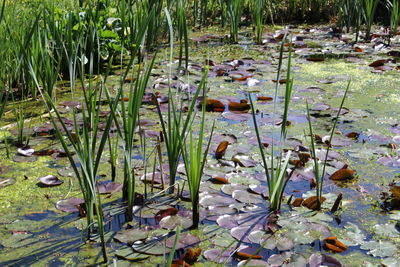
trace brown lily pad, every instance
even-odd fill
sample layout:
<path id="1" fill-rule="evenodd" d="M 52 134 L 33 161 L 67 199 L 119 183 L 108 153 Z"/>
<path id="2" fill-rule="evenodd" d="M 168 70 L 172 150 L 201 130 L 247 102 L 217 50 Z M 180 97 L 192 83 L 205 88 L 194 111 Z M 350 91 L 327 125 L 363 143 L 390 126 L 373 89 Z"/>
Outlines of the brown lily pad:
<path id="1" fill-rule="evenodd" d="M 215 153 L 215 158 L 217 159 L 221 159 L 225 154 L 227 148 L 229 144 L 229 142 L 227 141 L 222 141 L 218 146 Z"/>
<path id="2" fill-rule="evenodd" d="M 317 210 L 321 207 L 318 207 L 318 205 L 317 196 L 312 196 L 303 201 L 302 205 L 312 210 Z M 320 202 L 321 206 L 326 199 L 325 197 L 321 197 Z"/>
<path id="3" fill-rule="evenodd" d="M 336 253 L 340 253 L 348 249 L 347 248 L 341 241 L 340 241 L 335 237 L 332 236 L 324 239 L 324 248 L 327 250 L 329 250 Z"/>
<path id="4" fill-rule="evenodd" d="M 349 169 L 341 169 L 339 170 L 338 170 L 329 177 L 329 179 L 337 181 L 349 180 L 353 178 L 355 173 L 357 173 L 353 170 Z"/>
<path id="5" fill-rule="evenodd" d="M 251 108 L 251 106 L 250 105 L 246 103 L 230 102 L 228 106 L 229 110 L 231 111 L 235 111 L 248 112 Z"/>
<path id="6" fill-rule="evenodd" d="M 211 112 L 222 112 L 225 110 L 225 106 L 221 101 L 213 99 L 207 99 L 206 102 L 206 111 Z M 203 105 L 203 101 L 202 101 L 198 104 L 198 108 L 201 109 Z"/>

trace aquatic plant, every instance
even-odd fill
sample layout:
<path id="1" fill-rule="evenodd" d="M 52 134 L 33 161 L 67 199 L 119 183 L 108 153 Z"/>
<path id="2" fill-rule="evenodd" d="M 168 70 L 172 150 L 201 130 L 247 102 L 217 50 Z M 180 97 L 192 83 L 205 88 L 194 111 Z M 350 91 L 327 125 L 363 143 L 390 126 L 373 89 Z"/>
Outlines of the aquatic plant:
<path id="1" fill-rule="evenodd" d="M 399 0 L 392 0 L 388 5 L 390 12 L 390 31 L 389 44 L 390 42 L 390 37 L 395 36 L 397 32 L 397 29 L 399 25 L 400 21 L 400 4 Z"/>
<path id="2" fill-rule="evenodd" d="M 375 12 L 377 7 L 379 3 L 379 0 L 363 0 L 362 3 L 364 20 L 366 29 L 366 33 L 365 38 L 368 42 L 371 38 L 371 30 L 372 26 L 375 16 Z"/>
<path id="3" fill-rule="evenodd" d="M 115 181 L 116 177 L 117 166 L 118 158 L 118 144 L 119 140 L 117 136 L 114 141 L 112 139 L 110 135 L 108 138 L 108 144 L 110 156 L 109 163 L 110 161 L 111 173 L 111 178 L 113 182 Z"/>
<path id="4" fill-rule="evenodd" d="M 205 83 L 206 76 L 204 74 L 201 82 L 192 98 L 186 117 L 183 116 L 182 103 L 181 103 L 179 108 L 174 101 L 174 97 L 172 94 L 171 88 L 169 85 L 168 98 L 168 108 L 166 116 L 168 118 L 164 119 L 159 103 L 156 101 L 158 115 L 162 128 L 163 137 L 167 152 L 167 156 L 169 167 L 169 189 L 168 191 L 171 195 L 174 191 L 177 169 L 180 159 L 182 151 L 181 142 L 185 137 L 190 127 L 190 123 L 194 108 L 201 89 L 201 85 Z M 165 10 L 170 30 L 170 56 L 169 79 L 169 84 L 171 79 L 172 71 L 173 43 L 173 32 L 172 23 L 169 12 L 166 8 Z"/>
<path id="5" fill-rule="evenodd" d="M 25 115 L 25 111 L 23 107 L 19 106 L 14 109 L 14 114 L 16 119 L 17 133 L 17 137 L 16 142 L 17 146 L 24 147 L 28 146 L 29 142 L 29 134 L 26 133 L 26 129 L 25 120 L 26 119 Z"/>
<path id="6" fill-rule="evenodd" d="M 265 0 L 254 0 L 256 1 L 252 1 L 251 8 L 252 12 L 253 26 L 255 34 L 255 42 L 258 44 L 262 44 L 262 38 L 264 27 L 264 17 L 263 17 L 265 6 Z"/>
<path id="7" fill-rule="evenodd" d="M 230 39 L 232 43 L 237 43 L 238 41 L 238 33 L 240 25 L 242 13 L 243 12 L 244 2 L 243 0 L 225 0 L 226 7 L 229 20 L 230 32 Z"/>
<path id="8" fill-rule="evenodd" d="M 275 211 L 280 210 L 282 198 L 284 192 L 287 184 L 293 172 L 287 173 L 291 153 L 289 150 L 285 156 L 283 149 L 287 134 L 287 120 L 292 93 L 293 83 L 293 79 L 291 76 L 291 44 L 289 47 L 289 53 L 287 65 L 287 71 L 284 98 L 284 109 L 282 117 L 281 126 L 280 140 L 282 144 L 280 151 L 278 151 L 279 155 L 275 161 L 274 155 L 275 147 L 273 141 L 271 145 L 271 155 L 270 164 L 267 163 L 267 157 L 265 154 L 265 147 L 261 140 L 261 137 L 257 122 L 256 114 L 253 101 L 250 94 L 250 101 L 254 126 L 256 134 L 258 145 L 262 159 L 263 166 L 267 181 L 269 196 L 270 207 L 271 211 Z M 281 70 L 282 66 L 283 50 L 286 34 L 282 42 L 280 50 L 280 55 L 278 68 L 277 81 L 281 80 L 280 79 Z M 275 89 L 274 108 L 274 117 L 276 113 L 276 107 L 278 96 L 279 83 L 278 82 Z M 270 165 L 271 171 L 268 169 Z"/>
<path id="9" fill-rule="evenodd" d="M 187 18 L 185 14 L 185 1 L 181 0 L 178 0 L 176 5 L 176 17 L 177 31 L 179 43 L 179 60 L 178 69 L 180 69 L 182 65 L 183 53 L 185 53 L 185 69 L 187 72 L 189 60 L 189 50 L 188 37 Z"/>
<path id="10" fill-rule="evenodd" d="M 6 105 L 7 105 L 8 97 L 8 92 L 3 89 L 4 90 L 0 91 L 0 121 L 4 113 Z"/>
<path id="11" fill-rule="evenodd" d="M 101 83 L 94 87 L 92 78 L 89 78 L 89 85 L 87 91 L 83 89 L 84 99 L 81 112 L 82 118 L 82 122 L 80 123 L 77 116 L 78 111 L 75 108 L 73 115 L 74 128 L 71 132 L 64 122 L 64 119 L 58 110 L 52 98 L 48 95 L 46 91 L 41 91 L 40 87 L 37 82 L 38 89 L 41 93 L 48 107 L 50 118 L 58 138 L 70 162 L 72 168 L 78 180 L 83 197 L 85 201 L 84 206 L 84 211 L 87 221 L 88 240 L 94 232 L 95 220 L 96 216 L 97 229 L 101 242 L 103 256 L 104 262 L 107 262 L 107 255 L 104 234 L 103 212 L 100 198 L 97 187 L 97 179 L 100 162 L 108 137 L 113 120 L 113 116 L 108 116 L 99 143 L 98 136 L 100 129 L 100 102 L 97 101 L 100 96 L 104 84 Z M 82 87 L 85 85 L 84 76 L 84 68 L 82 60 L 80 80 Z M 76 163 L 72 153 L 76 153 L 79 164 Z M 117 103 L 116 99 L 112 104 L 115 108 Z M 64 139 L 64 133 L 68 139 Z M 93 57 L 90 60 L 92 63 Z"/>
<path id="12" fill-rule="evenodd" d="M 208 71 L 205 71 L 203 78 L 199 86 L 203 92 L 203 97 L 202 114 L 199 133 L 197 140 L 193 139 L 193 132 L 191 129 L 189 132 L 189 142 L 180 139 L 180 145 L 182 145 L 182 154 L 185 167 L 190 194 L 190 198 L 192 205 L 192 222 L 193 220 L 192 228 L 197 230 L 200 219 L 199 200 L 199 195 L 200 185 L 203 174 L 203 170 L 206 163 L 207 156 L 213 134 L 214 129 L 214 125 L 212 126 L 211 131 L 208 142 L 205 149 L 203 151 L 203 145 L 205 142 L 205 135 L 204 137 L 205 129 L 206 99 L 205 86 L 205 82 L 207 75 Z M 178 137 L 182 139 L 182 136 Z"/>
<path id="13" fill-rule="evenodd" d="M 310 148 L 311 156 L 313 160 L 313 167 L 316 184 L 316 194 L 317 200 L 316 210 L 321 210 L 322 199 L 323 185 L 326 172 L 327 161 L 329 153 L 331 146 L 333 136 L 336 129 L 336 126 L 344 104 L 350 85 L 350 80 L 345 91 L 335 119 L 334 119 L 330 135 L 327 143 L 327 147 L 324 159 L 322 161 L 322 171 L 320 168 L 321 163 L 320 163 L 316 153 L 315 144 L 315 140 L 314 133 L 311 121 L 310 110 L 307 101 L 306 103 L 308 123 L 309 125 L 309 130 L 311 146 Z"/>
<path id="14" fill-rule="evenodd" d="M 134 204 L 135 192 L 135 178 L 133 172 L 132 159 L 135 153 L 134 150 L 135 134 L 137 129 L 139 117 L 139 112 L 144 94 L 154 63 L 156 56 L 155 56 L 145 70 L 140 69 L 138 70 L 136 76 L 130 83 L 128 95 L 126 97 L 122 84 L 118 92 L 117 97 L 120 101 L 120 108 L 117 112 L 116 109 L 111 110 L 117 126 L 118 133 L 123 141 L 124 159 L 124 172 L 123 195 L 124 199 L 126 199 L 128 203 L 128 217 L 132 219 L 132 208 Z M 119 114 L 119 119 L 117 119 L 116 113 Z M 118 125 L 122 122 L 122 128 Z M 125 100 L 127 100 L 127 104 L 125 104 Z"/>

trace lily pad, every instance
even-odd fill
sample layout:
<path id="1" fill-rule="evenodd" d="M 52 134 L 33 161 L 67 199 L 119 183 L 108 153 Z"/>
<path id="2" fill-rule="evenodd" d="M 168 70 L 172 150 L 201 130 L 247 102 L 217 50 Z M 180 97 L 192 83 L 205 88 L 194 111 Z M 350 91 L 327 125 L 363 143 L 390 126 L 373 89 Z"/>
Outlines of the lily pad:
<path id="1" fill-rule="evenodd" d="M 148 236 L 148 232 L 142 229 L 128 229 L 126 230 L 122 230 L 117 233 L 116 234 L 114 237 L 115 240 L 122 243 L 126 243 L 130 245 L 139 240 L 143 240 L 147 238 Z"/>
<path id="2" fill-rule="evenodd" d="M 59 178 L 53 175 L 46 175 L 48 176 L 41 177 L 39 178 L 41 185 L 45 186 L 49 186 L 49 187 L 53 186 L 57 186 L 62 184 L 63 182 L 62 180 L 58 179 Z"/>
<path id="3" fill-rule="evenodd" d="M 185 233 L 179 236 L 178 245 L 177 243 L 176 249 L 181 249 L 192 246 L 197 244 L 201 242 L 200 238 L 194 235 Z M 166 246 L 169 248 L 174 248 L 175 236 L 171 236 L 173 237 L 168 238 L 166 242 Z"/>
<path id="4" fill-rule="evenodd" d="M 70 199 L 66 199 L 57 201 L 56 206 L 57 209 L 66 212 L 77 212 L 79 211 L 78 206 L 86 202 L 82 199 L 78 198 L 68 198 Z"/>

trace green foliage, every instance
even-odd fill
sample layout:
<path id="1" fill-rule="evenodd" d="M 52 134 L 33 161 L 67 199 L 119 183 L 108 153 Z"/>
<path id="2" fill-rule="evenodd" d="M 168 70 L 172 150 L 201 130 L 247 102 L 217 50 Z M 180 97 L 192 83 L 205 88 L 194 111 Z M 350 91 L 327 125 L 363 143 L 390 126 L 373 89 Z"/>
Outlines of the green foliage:
<path id="1" fill-rule="evenodd" d="M 307 101 L 306 103 L 307 111 L 307 115 L 309 127 L 309 131 L 311 142 L 311 155 L 313 159 L 313 166 L 314 174 L 317 186 L 316 187 L 317 205 L 317 209 L 321 209 L 321 201 L 323 185 L 324 180 L 325 176 L 328 157 L 331 146 L 329 145 L 327 146 L 325 157 L 322 162 L 322 171 L 320 168 L 320 163 L 318 160 L 316 153 L 314 135 L 313 128 L 311 122 L 310 110 Z M 334 120 L 329 138 L 328 144 L 331 144 L 334 133 L 336 129 L 336 126 L 344 104 L 350 85 L 350 80 L 349 82 L 343 96 L 336 118 Z"/>
<path id="2" fill-rule="evenodd" d="M 293 86 L 293 79 L 291 76 L 291 46 L 290 46 L 287 66 L 287 71 L 284 101 L 284 110 L 282 117 L 280 139 L 282 145 L 278 151 L 279 155 L 275 161 L 274 156 L 275 147 L 272 141 L 271 148 L 272 150 L 271 155 L 270 164 L 267 163 L 267 157 L 264 150 L 265 148 L 261 140 L 261 135 L 258 126 L 253 101 L 250 94 L 250 102 L 252 110 L 253 121 L 257 138 L 258 144 L 267 181 L 269 194 L 270 208 L 273 211 L 280 210 L 282 198 L 287 184 L 293 172 L 292 170 L 289 175 L 287 173 L 291 152 L 284 153 L 283 147 L 285 143 L 287 134 L 287 121 Z M 286 39 L 286 35 L 283 39 L 280 50 L 280 56 L 278 68 L 277 79 L 279 82 L 282 68 L 283 51 L 284 43 Z M 279 83 L 277 83 L 275 92 L 274 103 L 274 115 L 276 115 L 276 108 L 278 96 Z"/>
<path id="3" fill-rule="evenodd" d="M 362 0 L 362 3 L 364 20 L 366 28 L 366 34 L 365 38 L 368 42 L 371 38 L 371 30 L 375 15 L 375 12 L 377 7 L 379 3 L 379 0 Z"/>
<path id="4" fill-rule="evenodd" d="M 185 136 L 180 136 L 180 142 L 182 153 L 184 163 L 189 187 L 190 194 L 190 198 L 192 203 L 192 217 L 193 223 L 192 228 L 198 228 L 199 220 L 199 197 L 200 185 L 203 174 L 203 170 L 206 163 L 207 156 L 213 134 L 214 128 L 214 124 L 212 127 L 208 142 L 205 149 L 203 150 L 205 128 L 205 123 L 206 105 L 204 104 L 202 106 L 202 118 L 201 116 L 199 135 L 196 141 L 193 137 L 193 132 L 190 128 L 189 135 L 189 142 L 181 139 L 181 138 Z M 203 103 L 207 103 L 206 102 L 206 90 L 205 83 L 208 72 L 209 71 L 205 71 L 200 85 L 198 90 L 203 89 Z"/>
<path id="5" fill-rule="evenodd" d="M 225 0 L 226 7 L 229 20 L 230 32 L 230 39 L 232 43 L 237 43 L 238 41 L 238 33 L 240 25 L 241 19 L 242 14 L 244 6 L 244 1 L 242 0 Z"/>

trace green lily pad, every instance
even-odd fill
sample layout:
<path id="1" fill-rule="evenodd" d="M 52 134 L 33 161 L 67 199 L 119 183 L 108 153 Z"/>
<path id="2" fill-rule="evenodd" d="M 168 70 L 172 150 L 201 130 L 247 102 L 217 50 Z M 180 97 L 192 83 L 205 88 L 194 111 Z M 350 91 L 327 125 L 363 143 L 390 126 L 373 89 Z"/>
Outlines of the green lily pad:
<path id="1" fill-rule="evenodd" d="M 142 229 L 126 229 L 128 230 L 123 230 L 117 233 L 113 238 L 119 242 L 130 244 L 132 244 L 136 241 L 145 239 L 148 237 L 148 233 Z"/>
<path id="2" fill-rule="evenodd" d="M 36 241 L 35 239 L 31 238 L 34 235 L 30 234 L 13 234 L 7 238 L 0 241 L 0 244 L 5 247 L 12 248 L 17 248 L 29 245 Z"/>
<path id="3" fill-rule="evenodd" d="M 144 260 L 150 257 L 150 255 L 143 254 L 135 252 L 132 248 L 128 247 L 120 250 L 116 251 L 115 255 L 120 258 L 125 260 L 132 261 L 139 261 Z"/>
<path id="4" fill-rule="evenodd" d="M 386 224 L 378 224 L 373 227 L 375 234 L 385 237 L 400 237 L 400 232 L 396 229 L 395 224 L 391 224 L 390 223 Z"/>
<path id="5" fill-rule="evenodd" d="M 394 255 L 398 250 L 398 248 L 392 243 L 388 241 L 384 241 L 378 240 L 380 241 L 371 241 L 365 242 L 361 245 L 361 249 L 368 250 L 368 254 L 370 254 L 375 257 L 389 257 Z"/>

